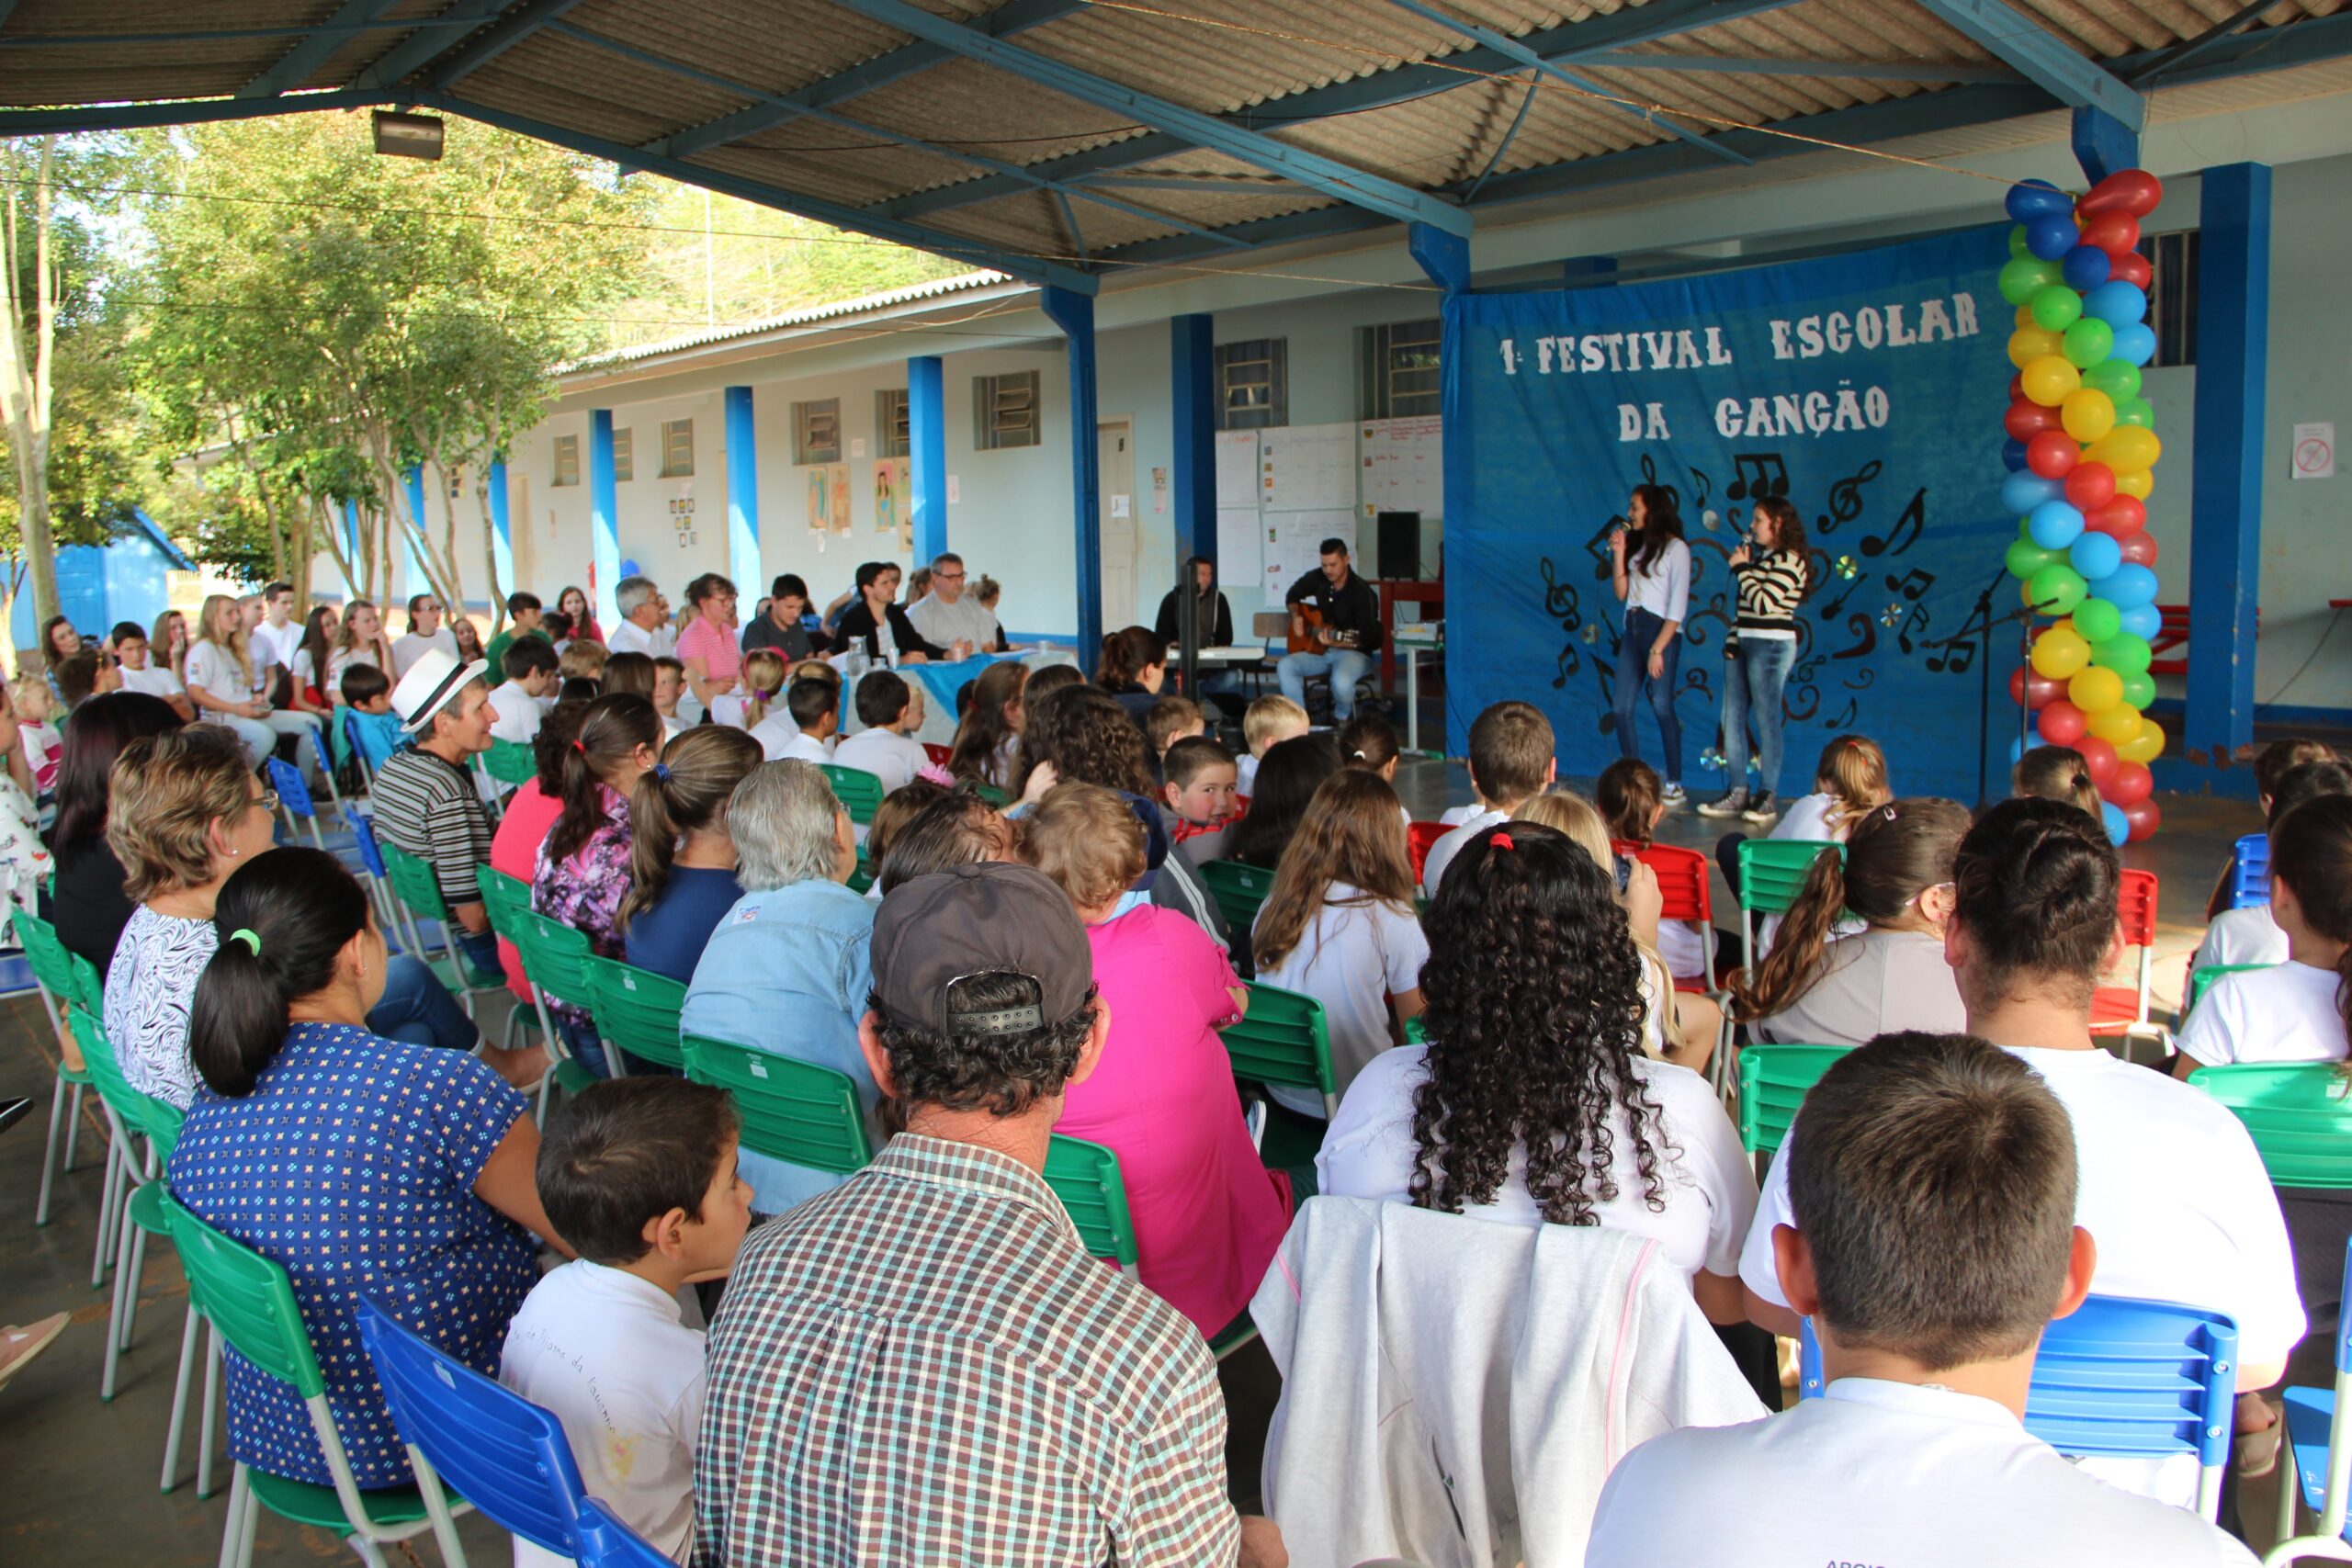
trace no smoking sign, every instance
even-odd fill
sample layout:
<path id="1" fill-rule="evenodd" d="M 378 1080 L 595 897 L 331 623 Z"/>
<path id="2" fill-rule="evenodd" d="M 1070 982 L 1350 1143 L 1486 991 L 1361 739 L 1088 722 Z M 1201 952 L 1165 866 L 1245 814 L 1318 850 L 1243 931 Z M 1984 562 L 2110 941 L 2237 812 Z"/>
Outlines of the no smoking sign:
<path id="1" fill-rule="evenodd" d="M 2296 424 L 2293 431 L 2291 478 L 2295 479 L 2317 479 L 2332 478 L 2335 472 L 2335 426 L 2331 422 Z"/>

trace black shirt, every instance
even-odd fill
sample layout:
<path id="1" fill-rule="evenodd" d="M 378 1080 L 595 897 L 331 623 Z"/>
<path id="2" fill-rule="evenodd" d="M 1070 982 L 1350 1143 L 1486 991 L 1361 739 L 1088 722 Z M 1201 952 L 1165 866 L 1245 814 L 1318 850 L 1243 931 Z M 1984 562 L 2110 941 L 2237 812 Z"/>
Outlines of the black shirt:
<path id="1" fill-rule="evenodd" d="M 69 847 L 58 853 L 55 876 L 56 897 L 42 892 L 40 913 L 53 925 L 64 948 L 91 961 L 103 978 L 109 968 L 112 953 L 134 908 L 125 893 L 126 874 L 102 837 L 86 843 Z"/>
<path id="2" fill-rule="evenodd" d="M 837 626 L 836 640 L 845 647 L 854 639 L 864 639 L 869 654 L 878 658 L 881 651 L 876 632 L 876 623 L 870 606 L 862 597 L 843 613 Z M 921 653 L 934 660 L 946 660 L 950 650 L 930 643 L 917 632 L 902 607 L 894 604 L 886 609 L 891 634 L 899 654 Z"/>
<path id="3" fill-rule="evenodd" d="M 1229 604 L 1222 592 L 1213 589 L 1206 594 L 1194 594 L 1194 604 L 1198 627 L 1198 646 L 1204 648 L 1233 646 L 1233 625 Z M 1181 590 L 1170 590 L 1164 597 L 1156 621 L 1156 636 L 1172 647 L 1181 641 L 1182 630 L 1178 605 Z"/>
<path id="4" fill-rule="evenodd" d="M 1344 583 L 1335 589 L 1320 568 L 1306 574 L 1290 588 L 1284 598 L 1286 605 L 1312 604 L 1321 615 L 1324 626 L 1335 631 L 1356 632 L 1355 649 L 1367 654 L 1379 649 L 1383 631 L 1379 602 L 1370 583 L 1351 570 Z"/>

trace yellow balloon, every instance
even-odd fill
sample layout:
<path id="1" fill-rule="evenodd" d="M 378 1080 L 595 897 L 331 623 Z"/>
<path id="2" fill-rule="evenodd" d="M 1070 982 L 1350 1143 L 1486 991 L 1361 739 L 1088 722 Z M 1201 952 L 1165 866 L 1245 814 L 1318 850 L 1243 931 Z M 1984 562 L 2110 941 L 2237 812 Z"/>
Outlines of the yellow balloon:
<path id="1" fill-rule="evenodd" d="M 2104 463 L 2119 476 L 2145 471 L 2153 467 L 2161 456 L 2161 442 L 2154 432 L 2137 425 L 2118 425 L 2092 446 L 2086 455 L 2088 460 Z"/>
<path id="2" fill-rule="evenodd" d="M 2030 304 L 2018 307 L 2014 316 L 2013 330 L 2030 328 L 2038 326 Z"/>
<path id="3" fill-rule="evenodd" d="M 2128 495 L 2144 502 L 2152 492 L 2154 482 L 2152 469 L 2143 469 L 2129 473 L 2119 473 L 2116 477 L 2117 493 Z"/>
<path id="4" fill-rule="evenodd" d="M 2143 718 L 2139 710 L 2127 704 L 2119 702 L 2088 716 L 2088 728 L 2091 733 L 2113 745 L 2122 745 L 2139 735 Z"/>
<path id="5" fill-rule="evenodd" d="M 2116 412 L 2111 397 L 2094 388 L 2079 386 L 2065 395 L 2060 406 L 2062 423 L 2067 434 L 2079 443 L 2094 443 L 2108 435 L 2116 425 Z"/>
<path id="6" fill-rule="evenodd" d="M 2086 715 L 2095 715 L 2115 706 L 2122 701 L 2123 688 L 2121 677 L 2117 671 L 2098 666 L 2083 668 L 2070 678 L 2068 688 L 2068 699 Z"/>
<path id="7" fill-rule="evenodd" d="M 2147 764 L 2162 754 L 2165 738 L 2161 726 L 2143 715 L 2139 732 L 2132 739 L 2114 747 L 2120 760 Z"/>
<path id="8" fill-rule="evenodd" d="M 2023 366 L 2020 376 L 2020 383 L 2026 397 L 2034 402 L 2046 407 L 2058 407 L 2081 389 L 2079 369 L 2062 356 L 2053 355 L 2036 357 Z"/>
<path id="9" fill-rule="evenodd" d="M 2069 679 L 2087 666 L 2089 660 L 2089 644 L 2063 621 L 2044 631 L 2032 644 L 2030 660 L 2036 671 L 2047 678 L 2063 680 Z"/>
<path id="10" fill-rule="evenodd" d="M 2033 325 L 2017 330 L 2009 339 L 2008 351 L 2012 364 L 2021 370 L 2034 360 L 2048 357 L 2063 357 L 2063 335 Z"/>

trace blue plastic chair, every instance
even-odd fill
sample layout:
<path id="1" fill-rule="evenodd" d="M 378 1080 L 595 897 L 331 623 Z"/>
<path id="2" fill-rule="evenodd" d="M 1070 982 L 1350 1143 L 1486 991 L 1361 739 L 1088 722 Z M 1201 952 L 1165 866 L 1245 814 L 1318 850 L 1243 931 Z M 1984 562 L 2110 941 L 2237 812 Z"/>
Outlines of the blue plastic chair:
<path id="1" fill-rule="evenodd" d="M 315 804 L 300 769 L 276 757 L 270 757 L 266 763 L 267 775 L 278 799 L 279 808 L 286 818 L 289 837 L 298 832 L 297 820 L 308 824 L 314 846 L 323 852 L 325 848 L 317 819 Z"/>
<path id="2" fill-rule="evenodd" d="M 2237 1329 L 2226 1314 L 2174 1303 L 2092 1295 L 2072 1315 L 2052 1321 L 2044 1332 L 2028 1395 L 2024 1427 L 2068 1458 L 2162 1459 L 2194 1452 L 2200 1467 L 2199 1509 L 2209 1521 L 2216 1518 L 2231 1439 L 2237 1365 Z M 1800 1398 L 1818 1397 L 1824 1385 L 1818 1346 L 1808 1318 L 1801 1337 Z"/>
<path id="3" fill-rule="evenodd" d="M 2266 906 L 2269 901 L 2269 845 L 2267 833 L 2245 835 L 2235 841 L 2231 872 L 2233 908 Z"/>
<path id="4" fill-rule="evenodd" d="M 2265 1558 L 2266 1564 L 2290 1562 L 2301 1556 L 2324 1556 L 2352 1562 L 2352 1533 L 2346 1530 L 2347 1502 L 2352 1502 L 2352 1312 L 2342 1314 L 2335 1337 L 2335 1378 L 2332 1389 L 2290 1387 L 2283 1391 L 2287 1469 L 2280 1480 L 2276 1546 Z M 2314 1533 L 2294 1536 L 2295 1505 L 2298 1499 L 2317 1517 Z M 2352 1243 L 2346 1250 L 2343 1301 L 2352 1301 Z"/>
<path id="5" fill-rule="evenodd" d="M 355 1317 L 441 1540 L 454 1541 L 454 1523 L 435 1477 L 502 1528 L 561 1557 L 582 1557 L 578 1521 L 587 1493 L 562 1427 L 552 1414 L 444 1353 L 397 1322 L 370 1298 L 361 1298 Z"/>
<path id="6" fill-rule="evenodd" d="M 347 825 L 350 810 L 335 782 L 336 765 L 327 738 L 326 726 L 312 726 L 309 732 L 312 750 L 319 766 L 322 777 L 325 780 L 338 820 Z"/>
<path id="7" fill-rule="evenodd" d="M 582 1549 L 576 1558 L 578 1568 L 676 1568 L 673 1559 L 651 1545 L 614 1515 L 599 1499 L 585 1498 L 577 1527 Z"/>

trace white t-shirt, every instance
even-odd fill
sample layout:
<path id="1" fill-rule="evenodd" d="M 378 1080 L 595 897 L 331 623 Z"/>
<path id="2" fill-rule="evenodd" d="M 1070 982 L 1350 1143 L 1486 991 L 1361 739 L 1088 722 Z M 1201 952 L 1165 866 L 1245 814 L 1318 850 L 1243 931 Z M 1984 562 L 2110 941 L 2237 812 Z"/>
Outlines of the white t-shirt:
<path id="1" fill-rule="evenodd" d="M 833 762 L 834 749 L 831 739 L 821 741 L 808 736 L 794 723 L 788 711 L 778 706 L 748 732 L 761 745 L 765 761 L 797 760 L 812 762 Z"/>
<path id="2" fill-rule="evenodd" d="M 1848 1377 L 1792 1410 L 1730 1427 L 1678 1428 L 1640 1444 L 1611 1471 L 1599 1501 L 1585 1559 L 1587 1568 L 1787 1568 L 1882 1564 L 1895 1568 L 2072 1568 L 2093 1563 L 2133 1564 L 2133 1568 L 2252 1568 L 2253 1553 L 2189 1510 L 2166 1506 L 2098 1481 L 2026 1432 L 2013 1411 L 1988 1399 L 1935 1387 Z"/>
<path id="3" fill-rule="evenodd" d="M 929 763 L 929 756 L 920 742 L 887 728 L 876 728 L 860 731 L 838 743 L 833 760 L 838 765 L 874 773 L 882 780 L 885 795 L 911 782 Z"/>
<path id="4" fill-rule="evenodd" d="M 124 667 L 119 669 L 124 689 L 167 699 L 183 694 L 184 687 L 179 678 L 173 673 L 167 663 L 157 661 L 151 653 L 149 663 L 139 671 Z"/>
<path id="5" fill-rule="evenodd" d="M 1448 807 L 1437 818 L 1440 824 L 1450 828 L 1459 826 L 1479 813 L 1482 807 L 1474 800 L 1472 803 Z"/>
<path id="6" fill-rule="evenodd" d="M 659 625 L 650 633 L 633 622 L 624 619 L 616 624 L 606 644 L 609 653 L 637 652 L 654 658 L 674 655 L 676 634 L 674 628 L 665 622 Z"/>
<path id="7" fill-rule="evenodd" d="M 1632 1067 L 1660 1111 L 1659 1125 L 1650 1137 L 1665 1188 L 1665 1210 L 1655 1213 L 1648 1206 L 1626 1115 L 1622 1107 L 1614 1118 L 1611 1174 L 1618 1190 L 1614 1200 L 1593 1199 L 1594 1219 L 1605 1228 L 1656 1238 L 1686 1278 L 1702 1270 L 1734 1278 L 1756 1202 L 1756 1184 L 1739 1137 L 1705 1078 L 1682 1066 L 1635 1056 Z M 1404 1046 L 1380 1054 L 1356 1076 L 1329 1126 L 1316 1162 L 1320 1191 L 1331 1195 L 1405 1201 L 1419 1153 L 1413 1132 L 1415 1093 L 1428 1079 L 1425 1047 Z M 1544 1222 L 1525 1186 L 1524 1147 L 1513 1151 L 1506 1177 L 1493 1201 L 1464 1212 L 1479 1218 L 1530 1225 Z"/>
<path id="8" fill-rule="evenodd" d="M 749 700 L 740 687 L 714 697 L 708 705 L 710 723 L 748 730 L 746 719 Z"/>
<path id="9" fill-rule="evenodd" d="M 2040 1074 L 2070 1115 L 2077 1145 L 2077 1224 L 2090 1232 L 2098 1246 L 2095 1293 L 2173 1302 L 2229 1313 L 2239 1327 L 2241 1361 L 2257 1366 L 2279 1362 L 2307 1329 L 2287 1234 L 2277 1198 L 2249 1134 L 2233 1113 L 2204 1093 L 2156 1071 L 2122 1062 L 2103 1050 L 2007 1049 Z M 1784 1307 L 1770 1246 L 1773 1226 L 1793 1223 L 1788 1194 L 1788 1141 L 1769 1171 L 1739 1266 L 1743 1282 L 1760 1298 Z M 2083 1460 L 2082 1464 L 2146 1495 L 2185 1505 L 2194 1500 L 2197 1474 L 2193 1455 L 2174 1461 Z"/>
<path id="10" fill-rule="evenodd" d="M 489 703 L 498 716 L 490 728 L 492 739 L 528 744 L 535 739 L 545 714 L 538 699 L 528 693 L 516 682 L 506 681 L 494 687 L 490 694 Z"/>
<path id="11" fill-rule="evenodd" d="M 1335 882 L 1294 948 L 1275 965 L 1259 964 L 1257 978 L 1263 983 L 1316 998 L 1325 1009 L 1336 1091 L 1344 1097 L 1358 1073 L 1390 1046 L 1388 997 L 1418 989 L 1429 945 L 1415 913 L 1385 903 L 1363 899 L 1358 888 Z M 1269 1086 L 1275 1099 L 1285 1106 L 1318 1119 L 1325 1115 L 1319 1093 L 1311 1089 Z"/>
<path id="12" fill-rule="evenodd" d="M 190 646 L 185 664 L 187 685 L 201 688 L 217 702 L 240 703 L 250 701 L 253 682 L 245 671 L 240 670 L 233 655 L 224 646 L 208 639 Z M 254 673 L 258 674 L 260 666 L 256 663 Z"/>
<path id="13" fill-rule="evenodd" d="M 970 640 L 977 651 L 993 650 L 1002 635 L 997 616 L 978 604 L 977 597 L 967 592 L 952 605 L 936 594 L 928 595 L 906 611 L 912 626 L 927 640 L 944 649 L 958 640 Z"/>
<path id="14" fill-rule="evenodd" d="M 1867 930 L 1830 942 L 1823 951 L 1823 969 L 1801 995 L 1781 1012 L 1759 1021 L 1754 1028 L 1770 1042 L 1857 1046 L 1883 1032 L 1911 1029 L 1940 1033 L 1967 1032 L 1966 1013 L 1939 935 L 1930 931 Z"/>
<path id="15" fill-rule="evenodd" d="M 2177 1040 L 2177 1050 L 2202 1064 L 2333 1062 L 2347 1055 L 2346 1034 L 2336 999 L 2341 978 L 2335 972 L 2289 960 L 2272 967 L 2221 976 L 2195 1007 Z"/>
<path id="16" fill-rule="evenodd" d="M 1830 812 L 1843 807 L 1841 797 L 1826 793 L 1812 793 L 1790 803 L 1767 836 L 1777 840 L 1845 841 L 1849 829 L 1831 826 Z"/>
<path id="17" fill-rule="evenodd" d="M 1644 609 L 1664 620 L 1679 623 L 1686 619 L 1691 571 L 1691 552 L 1687 542 L 1678 539 L 1668 542 L 1645 569 L 1636 569 L 1633 561 L 1639 544 L 1637 535 L 1627 539 L 1628 593 L 1625 603 L 1626 610 Z"/>
<path id="18" fill-rule="evenodd" d="M 1661 919 L 1658 928 L 1658 951 L 1676 978 L 1701 978 L 1713 985 L 1713 977 L 1708 974 L 1705 940 L 1693 921 Z"/>
<path id="19" fill-rule="evenodd" d="M 606 1503 L 619 1518 L 678 1562 L 686 1562 L 693 1540 L 693 1453 L 705 1398 L 704 1332 L 684 1325 L 678 1301 L 644 1279 L 583 1259 L 565 1264 L 540 1280 L 514 1318 L 504 1342 L 500 1382 L 516 1393 L 551 1411 L 561 1422 L 587 1492 Z M 569 1561 L 516 1539 L 515 1568 L 553 1568 Z"/>
<path id="20" fill-rule="evenodd" d="M 395 670 L 393 677 L 396 682 L 429 649 L 437 649 L 455 659 L 458 650 L 452 630 L 445 624 L 428 637 L 410 630 L 392 643 L 391 649 Z M 503 671 L 492 670 L 489 674 L 503 675 Z"/>
<path id="21" fill-rule="evenodd" d="M 290 620 L 282 626 L 275 626 L 266 620 L 248 635 L 248 651 L 257 673 L 263 666 L 273 665 L 292 671 L 295 653 L 300 646 L 305 631 L 302 623 Z"/>
<path id="22" fill-rule="evenodd" d="M 1258 756 L 1245 751 L 1236 758 L 1237 776 L 1237 795 L 1247 797 L 1252 794 L 1254 782 L 1261 760 Z"/>
<path id="23" fill-rule="evenodd" d="M 2266 904 L 2225 910 L 2212 920 L 2190 964 L 2191 972 L 2211 965 L 2282 964 L 2288 960 L 2289 940 L 2273 917 L 2269 906 Z"/>
<path id="24" fill-rule="evenodd" d="M 1487 829 L 1509 820 L 1508 813 L 1487 809 L 1479 809 L 1461 821 L 1433 842 L 1424 862 L 1421 890 L 1433 898 L 1445 871 L 1453 859 L 1470 840 Z"/>

